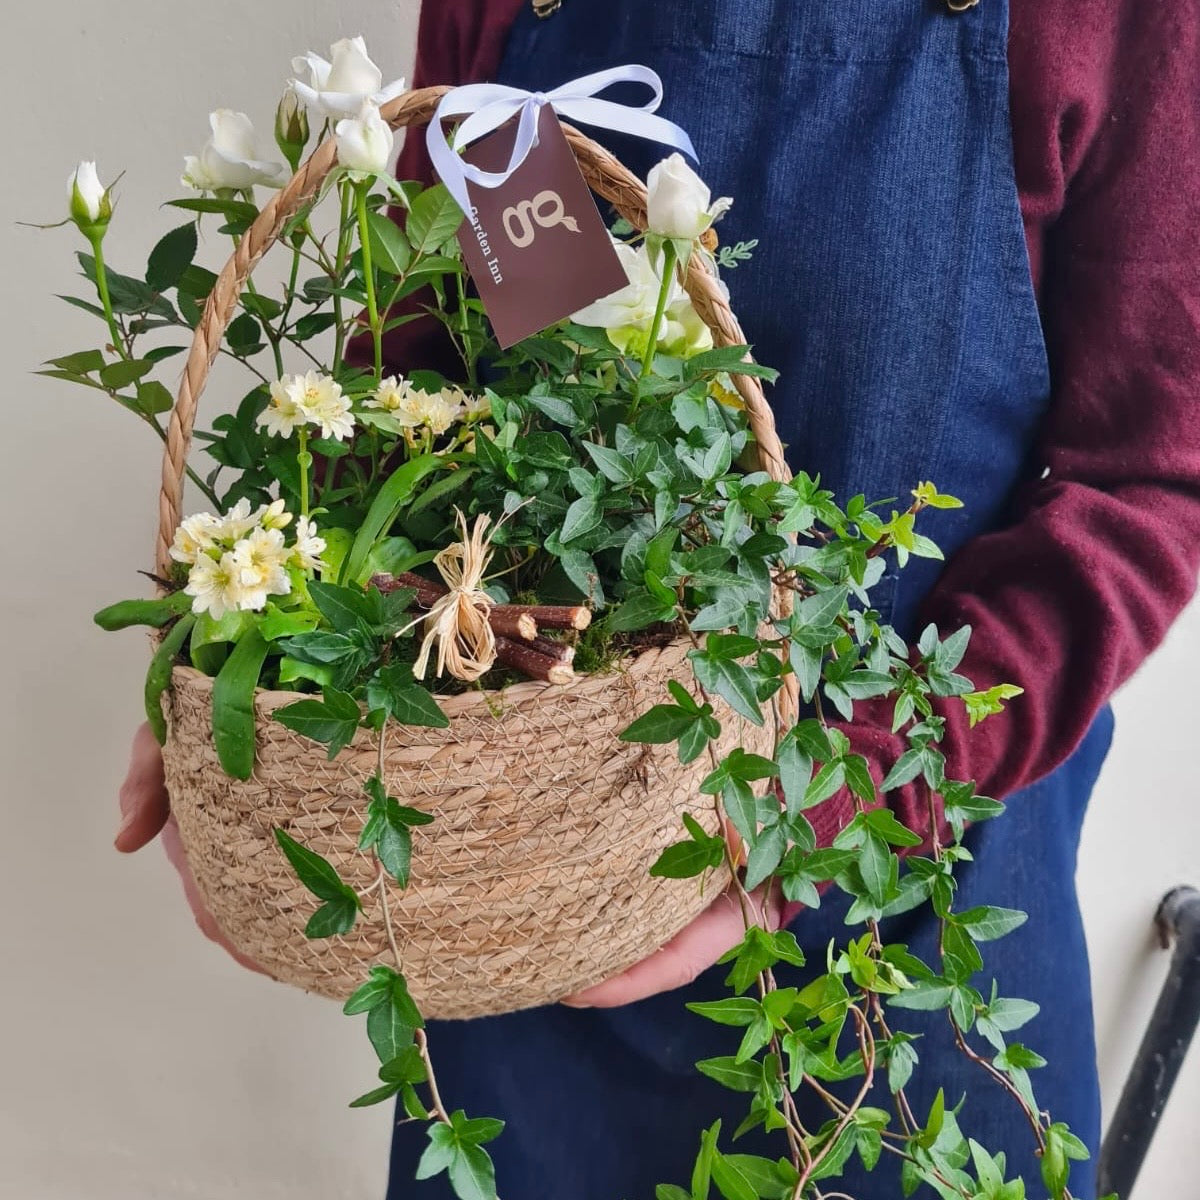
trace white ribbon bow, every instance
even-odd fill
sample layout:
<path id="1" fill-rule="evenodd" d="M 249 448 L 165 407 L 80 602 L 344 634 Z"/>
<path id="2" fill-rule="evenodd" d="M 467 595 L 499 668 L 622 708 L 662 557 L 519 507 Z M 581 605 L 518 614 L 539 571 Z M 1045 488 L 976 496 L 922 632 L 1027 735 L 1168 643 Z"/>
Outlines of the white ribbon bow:
<path id="1" fill-rule="evenodd" d="M 538 117 L 543 106 L 549 104 L 557 113 L 573 121 L 663 143 L 697 158 L 692 142 L 684 130 L 667 119 L 654 115 L 664 97 L 661 79 L 652 69 L 631 63 L 580 77 L 548 92 L 530 92 L 500 84 L 473 84 L 456 88 L 444 96 L 427 128 L 427 146 L 432 165 L 454 199 L 469 218 L 471 208 L 465 180 L 486 188 L 497 188 L 511 177 L 537 143 Z M 498 128 L 519 113 L 516 139 L 506 169 L 490 173 L 464 161 L 457 152 Z M 597 93 L 618 82 L 646 83 L 653 96 L 639 108 L 597 98 Z M 442 126 L 443 118 L 467 116 L 455 133 L 452 145 L 448 143 Z"/>

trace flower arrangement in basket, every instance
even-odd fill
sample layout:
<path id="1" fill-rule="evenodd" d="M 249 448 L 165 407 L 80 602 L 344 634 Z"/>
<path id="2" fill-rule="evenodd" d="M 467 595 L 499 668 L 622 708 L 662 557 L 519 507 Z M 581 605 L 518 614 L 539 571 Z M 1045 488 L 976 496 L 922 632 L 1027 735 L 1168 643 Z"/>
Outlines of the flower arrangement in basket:
<path id="1" fill-rule="evenodd" d="M 247 118 L 215 112 L 210 143 L 186 167 L 188 220 L 157 242 L 142 278 L 112 272 L 101 253 L 113 200 L 86 162 L 71 180 L 71 216 L 93 248 L 79 259 L 99 301 L 72 301 L 105 320 L 106 345 L 55 359 L 46 374 L 106 392 L 157 432 L 165 444 L 154 598 L 123 601 L 96 615 L 104 629 L 151 625 L 156 643 L 146 682 L 147 715 L 162 744 L 171 802 L 199 889 L 228 939 L 277 978 L 339 999 L 365 1022 L 382 1068 L 361 1106 L 397 1097 L 410 1118 L 430 1122 L 422 1177 L 444 1170 L 462 1200 L 496 1197 L 488 1143 L 503 1123 L 453 1110 L 438 1089 L 424 1019 L 500 1012 L 554 1001 L 623 970 L 665 943 L 728 886 L 740 901 L 746 936 L 727 953 L 729 996 L 691 1007 L 735 1032 L 728 1055 L 698 1063 L 699 1071 L 748 1096 L 747 1128 L 776 1132 L 780 1157 L 738 1154 L 715 1126 L 703 1135 L 690 1188 L 663 1184 L 659 1200 L 814 1196 L 851 1158 L 899 1163 L 905 1195 L 923 1181 L 942 1196 L 1018 1200 L 1026 1192 L 944 1102 L 918 1114 L 905 1095 L 920 1049 L 898 1024 L 906 1009 L 946 1009 L 963 1049 L 1027 1114 L 1051 1195 L 1066 1198 L 1069 1160 L 1087 1153 L 1068 1129 L 1038 1110 L 1028 1072 L 1044 1060 L 1010 1037 L 1037 1006 L 973 988 L 982 942 L 1016 928 L 1024 914 L 992 907 L 953 908 L 964 827 L 1003 808 L 946 775 L 933 699 L 958 697 L 981 720 L 1019 689 L 977 692 L 955 671 L 970 631 L 944 639 L 931 627 L 912 653 L 870 606 L 886 558 L 939 553 L 913 526 L 920 512 L 958 504 L 920 481 L 899 511 L 854 497 L 842 506 L 809 475 L 789 476 L 762 387 L 775 373 L 752 361 L 719 279 L 754 247 L 719 247 L 712 226 L 724 209 L 677 153 L 640 182 L 588 138 L 565 131 L 588 187 L 617 211 L 613 259 L 626 283 L 502 348 L 463 261 L 488 238 L 461 178 L 427 188 L 390 177 L 393 128 L 423 126 L 472 111 L 461 92 L 388 88 L 358 38 L 334 46 L 332 64 L 309 54 L 279 109 L 275 137 L 294 174 L 258 158 Z M 815 907 L 828 885 L 852 894 L 848 938 L 801 987 L 784 981 L 804 959 L 794 935 L 771 917 L 777 897 Z M 845 736 L 859 699 L 889 697 L 911 749 L 878 781 Z M 453 374 L 385 361 L 386 334 L 417 320 L 437 323 L 456 354 Z M 952 838 L 924 845 L 880 800 L 918 776 L 942 799 Z M 928 902 L 942 925 L 942 961 L 926 963 L 880 937 L 880 919 Z M 251 389 L 205 433 L 192 433 L 199 398 L 218 354 L 246 368 Z M 847 788 L 857 813 L 830 846 L 819 846 L 806 813 Z M 514 142 L 553 117 L 539 96 L 514 103 L 507 184 L 522 179 Z M 150 343 L 179 328 L 193 337 L 176 396 L 154 377 L 183 347 Z M 792 1095 L 815 1088 L 830 1110 L 819 1128 L 802 1124 Z M 197 263 L 198 233 L 234 248 L 219 275 Z M 278 296 L 250 276 L 268 250 L 287 270 Z M 575 220 L 546 210 L 541 194 L 510 210 L 543 227 Z M 865 1103 L 872 1080 L 885 1074 L 895 1113 Z M 185 477 L 209 510 L 182 516 Z M 310 125 L 326 135 L 302 164 Z M 188 464 L 194 435 L 210 465 Z M 495 186 L 481 166 L 462 175 Z M 259 207 L 255 187 L 278 189 Z"/>

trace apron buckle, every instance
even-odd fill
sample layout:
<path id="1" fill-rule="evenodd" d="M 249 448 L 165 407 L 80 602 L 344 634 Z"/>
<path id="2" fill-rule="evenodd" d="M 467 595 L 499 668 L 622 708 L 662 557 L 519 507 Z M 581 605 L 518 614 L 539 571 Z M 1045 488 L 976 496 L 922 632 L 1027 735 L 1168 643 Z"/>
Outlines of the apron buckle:
<path id="1" fill-rule="evenodd" d="M 532 6 L 535 14 L 538 18 L 544 19 L 549 17 L 559 10 L 563 0 L 532 0 Z"/>
<path id="2" fill-rule="evenodd" d="M 978 5 L 981 0 L 946 0 L 947 7 L 950 12 L 956 14 L 961 14 Z"/>

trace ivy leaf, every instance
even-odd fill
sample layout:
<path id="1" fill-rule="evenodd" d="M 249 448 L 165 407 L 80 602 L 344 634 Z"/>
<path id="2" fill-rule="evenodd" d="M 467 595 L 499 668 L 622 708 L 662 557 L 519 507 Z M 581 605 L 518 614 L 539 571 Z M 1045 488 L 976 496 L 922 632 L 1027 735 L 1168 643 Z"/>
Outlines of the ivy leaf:
<path id="1" fill-rule="evenodd" d="M 1026 913 L 1018 910 L 989 906 L 979 906 L 956 914 L 957 922 L 967 929 L 974 941 L 988 941 L 1000 938 L 1024 924 L 1028 918 Z"/>
<path id="2" fill-rule="evenodd" d="M 699 1061 L 695 1065 L 700 1072 L 725 1087 L 735 1091 L 756 1092 L 763 1082 L 763 1064 L 755 1060 L 739 1064 L 733 1056 L 723 1056 Z"/>
<path id="3" fill-rule="evenodd" d="M 353 697 L 332 687 L 325 687 L 322 700 L 302 700 L 274 711 L 274 718 L 287 727 L 329 747 L 328 757 L 332 759 L 352 740 L 361 720 L 361 710 Z"/>
<path id="4" fill-rule="evenodd" d="M 367 1033 L 381 1063 L 388 1063 L 397 1058 L 412 1044 L 415 1030 L 424 1026 L 424 1022 L 409 994 L 404 977 L 397 973 L 393 979 L 386 1001 L 369 1010 L 367 1022 Z"/>
<path id="5" fill-rule="evenodd" d="M 294 840 L 282 829 L 277 827 L 274 831 L 276 840 L 302 883 L 318 898 L 328 902 L 351 900 L 357 907 L 359 903 L 357 895 L 353 888 L 343 882 L 335 868 L 323 857 Z"/>
<path id="6" fill-rule="evenodd" d="M 359 909 L 357 897 L 353 899 L 345 898 L 329 901 L 321 905 L 311 917 L 305 927 L 305 936 L 311 939 L 323 938 L 347 933 L 353 928 Z"/>
<path id="7" fill-rule="evenodd" d="M 737 713 L 758 726 L 763 725 L 764 719 L 759 705 L 755 686 L 746 668 L 731 658 L 713 655 L 710 651 L 693 650 L 689 653 L 697 679 L 703 687 L 723 697 Z"/>
<path id="8" fill-rule="evenodd" d="M 757 1019 L 763 1010 L 759 1002 L 749 997 L 731 997 L 720 1001 L 702 1002 L 690 1002 L 685 1005 L 689 1010 L 719 1024 L 731 1026 L 747 1026 Z"/>
<path id="9" fill-rule="evenodd" d="M 382 668 L 369 681 L 367 689 L 367 703 L 370 710 L 385 709 L 396 722 L 403 725 L 437 728 L 450 727 L 450 720 L 429 691 L 415 680 L 411 666 L 406 663 L 394 663 Z"/>

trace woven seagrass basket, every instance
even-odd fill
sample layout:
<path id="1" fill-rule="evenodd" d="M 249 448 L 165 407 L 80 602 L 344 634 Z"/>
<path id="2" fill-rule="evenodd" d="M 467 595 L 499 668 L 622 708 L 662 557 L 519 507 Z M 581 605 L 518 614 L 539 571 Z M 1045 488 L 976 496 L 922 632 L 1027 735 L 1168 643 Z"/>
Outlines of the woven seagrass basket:
<path id="1" fill-rule="evenodd" d="M 665 847 L 680 838 L 684 810 L 715 831 L 714 807 L 696 791 L 711 762 L 679 763 L 673 747 L 623 744 L 616 735 L 647 708 L 663 699 L 668 678 L 691 679 L 683 641 L 633 656 L 617 669 L 560 686 L 531 682 L 443 699 L 448 729 L 390 727 L 383 773 L 389 793 L 436 816 L 433 824 L 416 832 L 411 884 L 390 887 L 386 898 L 397 945 L 389 945 L 379 893 L 368 896 L 350 935 L 310 942 L 302 931 L 316 903 L 295 876 L 273 838 L 276 826 L 329 859 L 350 885 L 363 889 L 375 881 L 370 861 L 355 849 L 364 819 L 363 782 L 376 768 L 377 745 L 365 730 L 331 763 L 323 748 L 271 720 L 272 710 L 297 698 L 293 692 L 258 692 L 256 769 L 245 782 L 229 778 L 219 764 L 211 738 L 211 678 L 177 665 L 164 703 L 169 730 L 164 752 L 167 786 L 189 863 L 205 902 L 228 939 L 277 979 L 338 999 L 350 994 L 374 962 L 394 963 L 397 950 L 414 998 L 429 1017 L 462 1018 L 547 1004 L 629 967 L 665 943 L 705 907 L 725 881 L 653 879 L 647 871 Z M 248 276 L 293 215 L 316 194 L 337 158 L 327 140 L 264 208 L 213 287 L 188 358 L 165 444 L 156 560 L 162 575 L 171 567 L 168 550 L 180 518 L 184 472 L 198 399 Z M 641 182 L 599 146 L 569 127 L 566 132 L 590 186 L 638 228 L 644 228 L 646 197 Z M 715 278 L 694 257 L 685 286 L 719 346 L 745 342 Z M 776 479 L 788 478 L 781 446 L 757 380 L 737 376 L 763 469 Z M 446 88 L 408 92 L 382 110 L 393 127 L 425 125 Z M 737 745 L 769 755 L 772 735 L 722 708 L 721 754 Z"/>

